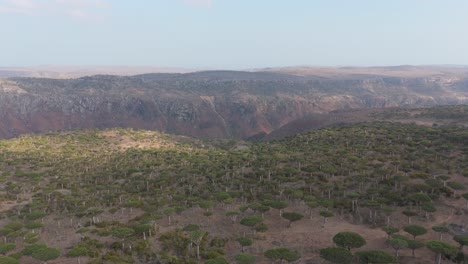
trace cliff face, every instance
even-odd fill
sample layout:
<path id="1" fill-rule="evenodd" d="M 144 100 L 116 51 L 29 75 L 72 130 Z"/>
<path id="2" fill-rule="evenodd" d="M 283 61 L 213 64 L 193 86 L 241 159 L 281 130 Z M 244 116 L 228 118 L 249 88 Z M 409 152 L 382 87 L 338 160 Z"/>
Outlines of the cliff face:
<path id="1" fill-rule="evenodd" d="M 254 73 L 240 72 L 201 72 L 185 74 L 151 74 L 128 77 L 108 76 L 96 76 L 65 80 L 25 78 L 15 78 L 0 80 L 0 137 L 11 137 L 24 133 L 85 128 L 129 127 L 160 130 L 167 132 L 205 138 L 223 138 L 228 137 L 245 138 L 268 133 L 290 122 L 301 118 L 312 113 L 326 113 L 337 110 L 349 109 L 394 107 L 411 105 L 416 106 L 446 104 L 468 104 L 468 79 L 447 77 L 421 77 L 409 78 L 372 75 L 355 75 L 335 77 L 303 77 L 276 73 L 258 72 Z"/>

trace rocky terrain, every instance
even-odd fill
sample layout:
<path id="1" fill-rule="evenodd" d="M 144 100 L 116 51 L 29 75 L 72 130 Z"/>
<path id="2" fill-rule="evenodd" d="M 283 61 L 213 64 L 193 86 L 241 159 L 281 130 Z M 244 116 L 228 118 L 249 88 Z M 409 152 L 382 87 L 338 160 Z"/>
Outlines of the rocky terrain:
<path id="1" fill-rule="evenodd" d="M 147 129 L 204 138 L 260 138 L 283 126 L 314 114 L 325 114 L 335 111 L 346 111 L 352 109 L 466 104 L 468 100 L 468 70 L 464 68 L 437 70 L 433 69 L 385 69 L 346 68 L 326 71 L 314 69 L 279 69 L 260 72 L 211 71 L 179 74 L 165 73 L 123 76 L 99 75 L 75 79 L 11 78 L 0 79 L 0 137 L 9 138 L 22 134 L 81 128 L 98 128 L 127 127 Z"/>

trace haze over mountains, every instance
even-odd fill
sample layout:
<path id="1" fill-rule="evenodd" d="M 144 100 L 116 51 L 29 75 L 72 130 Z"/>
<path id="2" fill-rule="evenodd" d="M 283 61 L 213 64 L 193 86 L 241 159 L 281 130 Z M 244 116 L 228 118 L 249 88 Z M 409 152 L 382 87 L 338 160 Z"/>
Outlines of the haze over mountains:
<path id="1" fill-rule="evenodd" d="M 166 67 L 148 66 L 56 66 L 51 65 L 47 66 L 25 67 L 0 67 L 0 78 L 19 77 L 51 78 L 67 79 L 68 78 L 77 78 L 94 75 L 116 75 L 125 76 L 157 72 L 158 73 L 186 73 L 195 71 L 195 69 Z"/>
<path id="2" fill-rule="evenodd" d="M 86 128 L 128 127 L 149 129 L 204 138 L 241 138 L 262 137 L 292 122 L 305 118 L 313 114 L 325 114 L 336 111 L 367 108 L 412 107 L 464 104 L 468 103 L 468 68 L 459 66 L 399 66 L 362 68 L 356 67 L 333 68 L 299 67 L 268 69 L 261 71 L 210 71 L 186 73 L 159 73 L 130 76 L 97 75 L 71 79 L 56 79 L 20 77 L 5 78 L 0 80 L 0 137 L 7 138 L 25 133 Z M 32 74 L 20 75 L 11 72 L 10 76 L 36 76 Z"/>

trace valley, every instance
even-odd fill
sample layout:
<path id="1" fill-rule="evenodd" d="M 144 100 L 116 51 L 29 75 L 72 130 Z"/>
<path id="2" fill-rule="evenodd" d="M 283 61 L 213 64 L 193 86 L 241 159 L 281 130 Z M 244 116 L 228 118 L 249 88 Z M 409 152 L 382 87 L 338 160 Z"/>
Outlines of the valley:
<path id="1" fill-rule="evenodd" d="M 253 72 L 216 71 L 189 73 L 164 73 L 129 76 L 99 75 L 74 79 L 11 78 L 0 80 L 0 172 L 0 254 L 0 263 L 170 263 L 325 263 L 431 263 L 434 257 L 459 263 L 467 260 L 466 248 L 460 247 L 467 237 L 468 121 L 466 78 L 463 71 L 438 72 L 417 68 L 409 75 L 409 69 L 288 69 Z M 346 244 L 347 235 L 359 244 Z M 442 246 L 445 254 L 436 255 Z"/>
<path id="2" fill-rule="evenodd" d="M 457 264 L 468 264 L 468 53 L 467 14 L 468 1 L 306 1 L 190 0 L 127 1 L 105 0 L 0 0 L 0 237 L 0 264 Z"/>
<path id="3" fill-rule="evenodd" d="M 362 109 L 379 109 L 395 107 L 420 107 L 464 104 L 468 103 L 467 73 L 461 69 L 441 68 L 416 68 L 413 75 L 382 69 L 364 68 L 350 69 L 307 69 L 247 72 L 225 71 L 211 71 L 180 74 L 176 73 L 165 73 L 130 76 L 101 75 L 71 79 L 12 78 L 0 80 L 0 138 L 10 138 L 22 134 L 86 128 L 106 128 L 121 127 L 162 131 L 168 133 L 203 138 L 260 139 L 269 135 L 282 127 L 298 124 L 303 120 L 315 115 L 326 115 L 318 122 L 319 128 L 331 123 L 326 114 Z"/>

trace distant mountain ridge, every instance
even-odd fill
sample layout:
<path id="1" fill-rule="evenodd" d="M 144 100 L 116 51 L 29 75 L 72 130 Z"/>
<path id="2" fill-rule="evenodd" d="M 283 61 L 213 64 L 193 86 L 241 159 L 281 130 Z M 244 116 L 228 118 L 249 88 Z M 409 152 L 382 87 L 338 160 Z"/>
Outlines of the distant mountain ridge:
<path id="1" fill-rule="evenodd" d="M 95 128 L 128 127 L 148 129 L 203 138 L 247 138 L 265 135 L 289 123 L 315 113 L 325 114 L 336 110 L 414 106 L 468 104 L 468 74 L 460 70 L 434 74 L 433 70 L 425 75 L 420 75 L 425 69 L 419 69 L 416 77 L 380 75 L 373 70 L 366 74 L 364 69 L 358 68 L 347 73 L 337 70 L 334 74 L 310 71 L 301 75 L 280 71 L 254 72 L 226 71 L 209 71 L 190 73 L 163 73 L 128 76 L 99 75 L 75 79 L 11 78 L 0 80 L 0 137 L 11 137 L 24 133 L 81 128 Z"/>
<path id="2" fill-rule="evenodd" d="M 184 73 L 196 71 L 195 69 L 151 66 L 54 66 L 19 67 L 0 67 L 0 78 L 24 77 L 45 78 L 58 78 L 62 79 L 77 78 L 88 76 L 103 74 L 127 76 L 154 72 L 163 73 Z"/>

